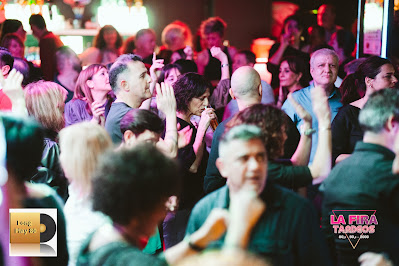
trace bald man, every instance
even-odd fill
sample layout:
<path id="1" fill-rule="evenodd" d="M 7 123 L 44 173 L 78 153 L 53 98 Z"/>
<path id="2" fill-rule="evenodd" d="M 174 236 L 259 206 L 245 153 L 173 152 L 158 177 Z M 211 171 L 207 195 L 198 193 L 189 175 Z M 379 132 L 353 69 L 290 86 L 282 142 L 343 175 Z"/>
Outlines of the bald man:
<path id="1" fill-rule="evenodd" d="M 261 79 L 258 72 L 252 66 L 244 66 L 237 69 L 233 74 L 231 78 L 231 87 L 229 91 L 232 98 L 237 101 L 238 109 L 240 111 L 252 105 L 261 103 L 262 97 L 262 90 Z M 221 187 L 226 183 L 226 179 L 222 177 L 215 164 L 216 159 L 219 157 L 219 153 L 218 149 L 219 145 L 219 141 L 225 130 L 225 126 L 228 121 L 230 121 L 231 117 L 222 122 L 217 128 L 214 133 L 205 177 L 204 178 L 204 189 L 205 193 L 209 193 Z M 291 158 L 292 154 L 294 153 L 299 142 L 300 134 L 293 123 L 288 123 L 287 134 L 288 138 L 285 147 L 285 154 L 284 158 Z"/>

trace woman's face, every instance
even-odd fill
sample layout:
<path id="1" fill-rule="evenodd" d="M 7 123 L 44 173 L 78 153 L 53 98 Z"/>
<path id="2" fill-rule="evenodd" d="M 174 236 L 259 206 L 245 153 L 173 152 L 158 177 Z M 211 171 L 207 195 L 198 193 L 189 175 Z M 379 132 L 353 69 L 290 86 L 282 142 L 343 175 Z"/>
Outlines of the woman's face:
<path id="1" fill-rule="evenodd" d="M 104 68 L 102 68 L 94 74 L 91 80 L 92 81 L 91 86 L 89 83 L 89 86 L 92 90 L 108 92 L 112 89 L 109 82 L 109 76 L 107 70 Z"/>
<path id="2" fill-rule="evenodd" d="M 117 34 L 115 30 L 105 30 L 103 35 L 105 43 L 106 43 L 107 47 L 114 47 L 116 43 L 117 39 Z"/>
<path id="3" fill-rule="evenodd" d="M 20 45 L 17 41 L 13 40 L 12 39 L 8 48 L 9 51 L 13 57 L 22 58 L 24 57 L 24 47 Z"/>
<path id="4" fill-rule="evenodd" d="M 218 47 L 222 47 L 223 43 L 223 40 L 221 36 L 217 32 L 213 32 L 206 35 L 206 40 L 208 48 L 209 49 L 213 47 L 214 46 Z"/>
<path id="5" fill-rule="evenodd" d="M 300 35 L 301 37 L 302 30 L 300 30 L 298 25 L 297 21 L 293 20 L 289 20 L 284 26 L 284 33 L 295 38 L 295 39 L 299 39 Z"/>
<path id="6" fill-rule="evenodd" d="M 375 78 L 370 80 L 370 86 L 368 86 L 368 91 L 369 89 L 373 90 L 371 92 L 377 91 L 386 88 L 393 88 L 398 80 L 397 80 L 395 76 L 394 77 L 395 71 L 394 67 L 390 64 L 386 64 L 382 66 L 381 65 L 381 70 L 379 74 L 377 74 Z"/>
<path id="7" fill-rule="evenodd" d="M 171 85 L 178 79 L 181 74 L 178 69 L 174 68 L 169 71 L 167 76 L 164 81 L 166 84 Z"/>
<path id="8" fill-rule="evenodd" d="M 21 25 L 15 33 L 15 34 L 19 36 L 24 43 L 26 40 L 26 32 L 22 26 Z"/>
<path id="9" fill-rule="evenodd" d="M 189 106 L 188 110 L 191 114 L 199 116 L 201 116 L 202 113 L 209 104 L 209 102 L 210 92 L 208 88 L 205 92 L 205 93 L 198 97 L 192 98 L 190 102 L 189 101 Z"/>
<path id="10" fill-rule="evenodd" d="M 293 86 L 299 83 L 300 77 L 301 79 L 301 74 L 297 74 L 292 71 L 289 67 L 289 63 L 288 65 L 287 61 L 284 61 L 280 64 L 279 75 L 280 85 L 288 88 Z"/>

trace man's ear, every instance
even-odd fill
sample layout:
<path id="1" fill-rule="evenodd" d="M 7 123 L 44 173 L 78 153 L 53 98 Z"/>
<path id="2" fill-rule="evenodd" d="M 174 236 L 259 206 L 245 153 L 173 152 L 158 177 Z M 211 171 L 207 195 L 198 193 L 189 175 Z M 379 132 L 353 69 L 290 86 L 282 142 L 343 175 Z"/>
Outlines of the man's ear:
<path id="1" fill-rule="evenodd" d="M 1 71 L 4 77 L 8 75 L 11 69 L 9 65 L 3 65 L 5 66 L 1 67 Z"/>
<path id="2" fill-rule="evenodd" d="M 261 82 L 258 88 L 259 95 L 262 97 L 262 85 Z"/>
<path id="3" fill-rule="evenodd" d="M 223 161 L 223 159 L 221 159 L 220 157 L 216 159 L 216 166 L 218 169 L 221 175 L 225 178 L 227 178 L 227 171 L 226 166 Z"/>
<path id="4" fill-rule="evenodd" d="M 236 98 L 234 95 L 233 91 L 230 87 L 229 92 L 229 93 L 232 99 L 235 100 Z"/>
<path id="5" fill-rule="evenodd" d="M 124 142 L 127 144 L 133 140 L 135 139 L 135 134 L 130 130 L 126 130 L 123 135 Z"/>
<path id="6" fill-rule="evenodd" d="M 385 126 L 387 131 L 391 132 L 392 131 L 396 129 L 397 131 L 399 127 L 399 122 L 395 120 L 394 115 L 390 115 L 387 121 Z"/>
<path id="7" fill-rule="evenodd" d="M 129 91 L 129 85 L 127 81 L 123 79 L 123 80 L 120 81 L 120 88 L 125 91 Z"/>

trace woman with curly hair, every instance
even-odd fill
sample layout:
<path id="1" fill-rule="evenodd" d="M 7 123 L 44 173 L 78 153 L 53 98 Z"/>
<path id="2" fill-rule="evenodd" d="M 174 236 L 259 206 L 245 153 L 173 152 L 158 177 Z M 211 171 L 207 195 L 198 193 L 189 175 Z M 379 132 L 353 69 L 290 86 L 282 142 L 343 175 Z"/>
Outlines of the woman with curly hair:
<path id="1" fill-rule="evenodd" d="M 120 49 L 123 43 L 122 37 L 114 27 L 110 25 L 106 25 L 101 28 L 99 32 L 96 36 L 94 40 L 94 45 L 82 53 L 79 57 L 82 63 L 82 66 L 86 66 L 92 64 L 101 64 L 106 65 L 110 63 L 113 63 L 120 54 Z"/>
<path id="2" fill-rule="evenodd" d="M 179 78 L 173 85 L 177 107 L 177 121 L 182 129 L 189 126 L 192 131 L 192 135 L 188 145 L 179 149 L 177 158 L 180 164 L 183 178 L 182 189 L 179 199 L 179 209 L 174 213 L 169 213 L 165 219 L 163 226 L 165 246 L 167 248 L 176 244 L 182 240 L 185 234 L 185 230 L 191 210 L 199 199 L 204 195 L 203 190 L 203 178 L 205 174 L 208 156 L 205 147 L 205 134 L 210 124 L 211 120 L 216 118 L 213 108 L 207 108 L 209 104 L 210 89 L 211 85 L 206 81 L 204 77 L 196 73 L 186 73 Z M 198 127 L 194 126 L 190 120 L 193 115 L 201 116 Z"/>
<path id="3" fill-rule="evenodd" d="M 104 65 L 94 64 L 88 67 L 79 74 L 77 81 L 73 99 L 66 104 L 65 109 L 65 116 L 66 126 L 83 121 L 91 121 L 98 124 L 105 125 L 105 119 L 108 113 L 113 100 L 109 93 L 112 90 L 109 81 L 108 72 Z"/>
<path id="4" fill-rule="evenodd" d="M 226 125 L 226 132 L 232 127 L 243 124 L 249 124 L 259 126 L 262 130 L 269 162 L 268 171 L 268 181 L 274 182 L 282 186 L 295 189 L 309 185 L 313 183 L 317 184 L 323 181 L 327 176 L 331 169 L 331 133 L 330 120 L 331 112 L 326 102 L 328 97 L 319 90 L 314 93 L 314 109 L 319 121 L 319 142 L 317 147 L 315 159 L 311 166 L 300 166 L 294 165 L 288 160 L 279 160 L 282 156 L 284 152 L 284 144 L 287 139 L 286 130 L 289 117 L 283 111 L 276 107 L 271 105 L 255 104 L 241 111 L 232 118 Z M 315 132 L 310 128 L 301 131 L 302 135 L 309 137 Z M 290 97 L 288 98 L 300 109 L 299 105 Z M 291 160 L 297 155 L 294 154 Z"/>

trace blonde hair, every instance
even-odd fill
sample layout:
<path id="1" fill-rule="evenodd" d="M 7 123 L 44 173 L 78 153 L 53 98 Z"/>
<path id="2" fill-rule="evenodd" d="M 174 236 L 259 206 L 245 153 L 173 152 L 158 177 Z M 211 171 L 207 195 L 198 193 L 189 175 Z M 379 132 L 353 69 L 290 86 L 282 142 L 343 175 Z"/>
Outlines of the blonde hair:
<path id="1" fill-rule="evenodd" d="M 178 21 L 174 21 L 166 26 L 162 32 L 162 43 L 169 49 L 181 49 L 188 45 L 188 46 L 192 46 L 192 34 L 190 28 L 184 22 Z M 181 47 L 175 47 L 180 44 Z"/>
<path id="2" fill-rule="evenodd" d="M 24 94 L 27 108 L 29 115 L 31 115 L 46 128 L 54 131 L 58 132 L 65 126 L 64 113 L 65 100 L 67 95 L 67 91 L 63 87 L 56 83 L 48 81 L 40 81 L 31 83 L 26 86 L 24 90 Z"/>
<path id="3" fill-rule="evenodd" d="M 61 162 L 63 168 L 74 189 L 76 189 L 80 197 L 85 198 L 89 196 L 91 192 L 91 178 L 97 167 L 100 156 L 112 147 L 112 142 L 110 137 L 104 128 L 99 125 L 86 121 L 69 126 L 60 131 L 59 136 L 60 136 Z"/>

